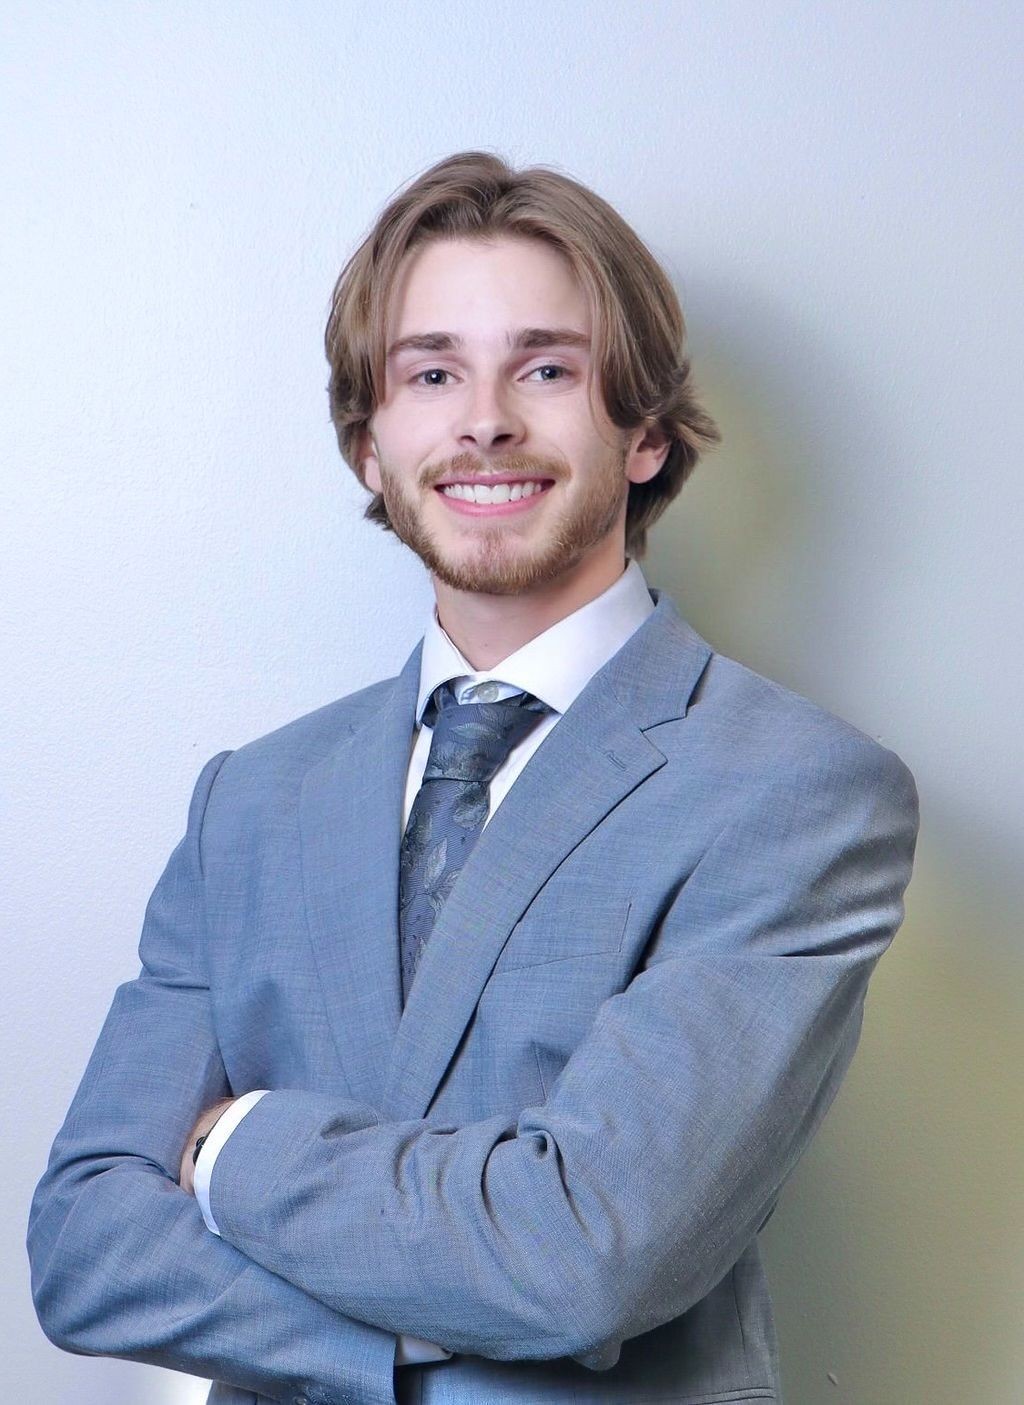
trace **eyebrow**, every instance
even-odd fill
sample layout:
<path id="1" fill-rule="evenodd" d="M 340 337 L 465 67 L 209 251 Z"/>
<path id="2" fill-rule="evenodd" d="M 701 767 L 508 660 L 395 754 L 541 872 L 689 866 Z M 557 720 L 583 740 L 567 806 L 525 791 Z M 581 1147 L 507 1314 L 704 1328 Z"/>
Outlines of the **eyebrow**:
<path id="1" fill-rule="evenodd" d="M 583 332 L 570 328 L 527 327 L 508 334 L 506 340 L 509 350 L 532 350 L 563 346 L 585 349 L 590 348 L 590 338 Z M 388 349 L 386 359 L 390 362 L 405 351 L 451 352 L 461 349 L 464 344 L 462 338 L 448 332 L 436 331 L 411 335 L 398 339 Z"/>

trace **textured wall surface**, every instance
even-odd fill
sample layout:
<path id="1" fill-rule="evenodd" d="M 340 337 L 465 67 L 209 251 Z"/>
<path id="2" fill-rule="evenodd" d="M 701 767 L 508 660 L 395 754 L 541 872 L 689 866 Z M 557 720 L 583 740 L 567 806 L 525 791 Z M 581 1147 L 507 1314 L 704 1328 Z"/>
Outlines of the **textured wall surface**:
<path id="1" fill-rule="evenodd" d="M 1006 1405 L 1021 1398 L 1022 901 L 1024 897 L 1021 416 L 1020 7 L 1005 3 L 680 0 L 426 4 L 167 0 L 7 0 L 0 10 L 0 92 L 6 153 L 2 358 L 3 778 L 0 816 L 6 968 L 0 1027 L 3 1129 L 0 1321 L 7 1397 L 49 1405 L 133 1405 L 203 1399 L 199 1385 L 131 1363 L 71 1357 L 48 1345 L 31 1312 L 23 1240 L 29 1196 L 118 982 L 132 976 L 144 902 L 182 828 L 190 787 L 204 759 L 397 668 L 420 633 L 430 591 L 419 563 L 361 518 L 362 493 L 338 456 L 327 414 L 321 332 L 335 274 L 389 192 L 444 153 L 476 145 L 562 167 L 615 202 L 667 265 L 682 294 L 700 383 L 726 437 L 655 532 L 647 572 L 712 644 L 815 699 L 897 750 L 918 777 L 924 821 L 905 927 L 873 984 L 862 1047 L 846 1087 L 767 1231 L 789 1405 Z"/>

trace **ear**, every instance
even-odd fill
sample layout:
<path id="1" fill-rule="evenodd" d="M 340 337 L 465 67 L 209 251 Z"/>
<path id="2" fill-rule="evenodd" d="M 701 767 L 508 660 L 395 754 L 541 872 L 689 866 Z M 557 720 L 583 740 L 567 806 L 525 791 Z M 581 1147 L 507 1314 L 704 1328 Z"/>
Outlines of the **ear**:
<path id="1" fill-rule="evenodd" d="M 657 424 L 640 427 L 629 436 L 627 443 L 626 474 L 629 481 L 636 483 L 648 482 L 655 477 L 660 470 L 671 448 L 671 440 Z"/>
<path id="2" fill-rule="evenodd" d="M 376 493 L 380 493 L 382 489 L 377 445 L 367 424 L 359 432 L 355 441 L 355 449 L 356 461 L 360 468 L 362 478 L 367 488 Z"/>

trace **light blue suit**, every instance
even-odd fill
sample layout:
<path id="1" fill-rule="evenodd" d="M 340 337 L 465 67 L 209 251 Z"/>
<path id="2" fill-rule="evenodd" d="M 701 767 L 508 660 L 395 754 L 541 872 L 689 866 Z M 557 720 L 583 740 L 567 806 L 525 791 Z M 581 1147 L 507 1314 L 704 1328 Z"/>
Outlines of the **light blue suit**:
<path id="1" fill-rule="evenodd" d="M 451 1361 L 399 1370 L 402 1399 L 442 1402 L 778 1402 L 775 1336 L 756 1240 L 781 1188 L 832 1100 L 857 1043 L 868 976 L 901 922 L 919 822 L 915 781 L 896 754 L 808 701 L 712 650 L 655 590 L 656 610 L 591 682 L 544 740 L 485 829 L 433 930 L 404 1013 L 400 1007 L 397 878 L 402 803 L 419 671 L 419 647 L 400 673 L 206 764 L 194 791 L 187 831 L 151 898 L 141 942 L 142 975 L 120 988 L 34 1200 L 29 1235 L 35 1302 L 45 1331 L 65 1349 L 151 1361 L 217 1379 L 210 1401 L 391 1402 L 395 1333 L 407 1332 L 455 1351 Z M 175 1184 L 183 1143 L 199 1110 L 222 1095 L 270 1088 L 220 1152 L 210 1193 L 222 1240 L 206 1231 L 197 1204 Z"/>

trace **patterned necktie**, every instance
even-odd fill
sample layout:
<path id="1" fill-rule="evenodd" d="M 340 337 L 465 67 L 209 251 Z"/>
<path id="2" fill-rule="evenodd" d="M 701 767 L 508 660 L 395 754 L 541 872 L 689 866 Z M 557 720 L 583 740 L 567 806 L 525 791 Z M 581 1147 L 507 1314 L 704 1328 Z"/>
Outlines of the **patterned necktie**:
<path id="1" fill-rule="evenodd" d="M 434 727 L 422 783 L 412 806 L 400 849 L 400 926 L 403 1007 L 408 996 L 419 958 L 435 922 L 487 819 L 490 782 L 512 750 L 551 708 L 525 691 L 499 702 L 458 703 L 450 681 L 436 689 L 424 713 L 424 723 Z"/>

